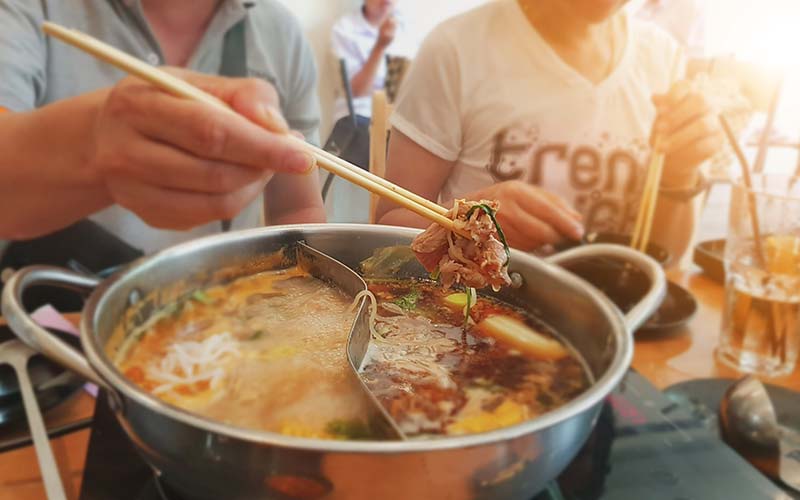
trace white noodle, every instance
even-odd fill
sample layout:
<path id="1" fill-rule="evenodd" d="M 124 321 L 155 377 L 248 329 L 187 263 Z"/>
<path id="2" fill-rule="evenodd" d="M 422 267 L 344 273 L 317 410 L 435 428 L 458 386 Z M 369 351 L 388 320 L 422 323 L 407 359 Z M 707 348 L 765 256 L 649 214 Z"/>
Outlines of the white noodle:
<path id="1" fill-rule="evenodd" d="M 368 324 L 372 338 L 378 340 L 385 340 L 384 336 L 377 331 L 376 325 L 378 317 L 377 310 L 377 300 L 374 294 L 368 290 L 363 290 L 356 295 L 352 306 L 351 307 L 351 311 L 355 310 L 358 304 L 362 299 L 367 298 L 369 302 L 369 315 Z"/>
<path id="2" fill-rule="evenodd" d="M 378 331 L 378 324 L 384 325 L 387 332 L 403 330 L 407 333 L 416 327 L 422 332 L 427 332 L 438 326 L 425 318 L 408 316 L 407 312 L 395 304 L 383 303 L 379 307 L 398 315 L 393 317 L 378 316 L 378 300 L 371 291 L 365 290 L 356 295 L 351 311 L 355 309 L 361 299 L 369 298 L 369 326 L 371 335 L 374 341 L 381 346 L 374 354 L 380 359 L 390 364 L 392 368 L 430 376 L 439 387 L 448 388 L 455 386 L 449 370 L 437 362 L 438 355 L 453 350 L 457 344 L 454 340 L 446 338 L 432 338 L 424 333 L 420 336 L 411 336 L 407 335 L 387 337 Z"/>
<path id="3" fill-rule="evenodd" d="M 188 385 L 208 380 L 212 388 L 217 387 L 226 374 L 225 363 L 241 355 L 236 342 L 230 333 L 226 332 L 209 337 L 202 341 L 187 341 L 170 345 L 166 355 L 157 363 L 150 364 L 147 369 L 148 378 L 160 383 L 152 392 L 156 394 L 162 394 L 182 385 Z"/>

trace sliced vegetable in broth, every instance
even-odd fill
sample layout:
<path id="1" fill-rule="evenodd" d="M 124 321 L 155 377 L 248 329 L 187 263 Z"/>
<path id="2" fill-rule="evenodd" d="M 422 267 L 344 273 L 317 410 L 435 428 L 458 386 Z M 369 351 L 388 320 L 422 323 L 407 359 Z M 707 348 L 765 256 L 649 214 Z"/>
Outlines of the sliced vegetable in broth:
<path id="1" fill-rule="evenodd" d="M 555 334 L 544 322 L 514 307 L 486 297 L 478 297 L 468 312 L 469 320 L 465 325 L 463 313 L 470 301 L 468 293 L 448 293 L 433 282 L 406 280 L 375 280 L 368 283 L 380 306 L 375 328 L 381 337 L 374 342 L 361 373 L 367 384 L 407 436 L 418 438 L 484 432 L 517 424 L 557 408 L 583 392 L 589 386 L 589 378 L 582 362 Z M 405 297 L 413 288 L 419 295 L 412 311 L 397 306 L 398 298 Z"/>

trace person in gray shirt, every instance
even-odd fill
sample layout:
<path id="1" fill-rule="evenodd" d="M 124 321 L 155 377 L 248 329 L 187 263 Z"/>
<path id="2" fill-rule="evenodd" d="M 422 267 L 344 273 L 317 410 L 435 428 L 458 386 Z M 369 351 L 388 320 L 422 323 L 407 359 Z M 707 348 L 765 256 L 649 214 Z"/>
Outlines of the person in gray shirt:
<path id="1" fill-rule="evenodd" d="M 50 233 L 89 216 L 122 239 L 148 252 L 191 238 L 220 231 L 220 227 L 246 228 L 264 222 L 272 224 L 325 221 L 313 157 L 294 146 L 283 132 L 296 131 L 312 142 L 318 142 L 319 113 L 316 92 L 316 70 L 310 49 L 295 18 L 275 0 L 0 0 L 0 214 L 0 239 L 27 239 Z M 172 67 L 168 70 L 222 99 L 242 116 L 227 115 L 206 105 L 174 97 L 41 33 L 40 24 L 47 20 L 83 31 L 150 63 Z"/>

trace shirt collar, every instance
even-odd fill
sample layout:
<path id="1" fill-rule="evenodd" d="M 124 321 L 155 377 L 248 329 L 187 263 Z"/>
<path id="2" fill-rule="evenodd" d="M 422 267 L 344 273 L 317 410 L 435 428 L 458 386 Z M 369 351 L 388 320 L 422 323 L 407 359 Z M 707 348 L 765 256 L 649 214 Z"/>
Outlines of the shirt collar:
<path id="1" fill-rule="evenodd" d="M 253 0 L 223 0 L 223 3 L 230 4 L 234 4 L 236 7 L 247 8 L 256 2 Z M 140 0 L 122 0 L 122 3 L 129 8 L 140 8 Z"/>
<path id="2" fill-rule="evenodd" d="M 223 32 L 225 32 L 232 26 L 243 18 L 248 9 L 254 5 L 257 0 L 222 0 L 221 4 L 218 9 L 217 13 L 208 29 L 213 27 L 218 28 L 221 26 L 215 24 L 220 22 L 219 18 L 222 17 Z M 144 15 L 141 4 L 141 0 L 118 0 L 129 9 L 135 12 L 144 19 Z"/>

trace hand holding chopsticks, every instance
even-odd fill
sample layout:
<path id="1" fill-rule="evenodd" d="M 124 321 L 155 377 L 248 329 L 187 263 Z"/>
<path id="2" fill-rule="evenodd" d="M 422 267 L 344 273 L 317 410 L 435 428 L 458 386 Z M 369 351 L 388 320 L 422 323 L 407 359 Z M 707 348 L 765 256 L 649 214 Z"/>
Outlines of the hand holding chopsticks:
<path id="1" fill-rule="evenodd" d="M 699 173 L 699 167 L 723 146 L 723 137 L 714 112 L 705 95 L 688 81 L 676 82 L 683 59 L 679 52 L 673 64 L 670 79 L 670 89 L 668 93 L 654 96 L 658 114 L 654 130 L 653 150 L 646 173 L 641 202 L 632 235 L 631 246 L 645 252 L 651 236 L 659 194 L 685 203 L 702 191 L 702 177 Z"/>
<path id="2" fill-rule="evenodd" d="M 665 158 L 663 150 L 663 135 L 659 134 L 655 138 L 651 160 L 647 170 L 641 203 L 632 235 L 631 246 L 645 253 L 649 242 L 658 194 Z M 673 64 L 669 80 L 671 86 L 677 80 L 683 58 L 679 51 Z"/>
<path id="3" fill-rule="evenodd" d="M 45 32 L 98 58 L 175 96 L 203 103 L 222 112 L 239 116 L 225 102 L 177 77 L 152 66 L 83 33 L 65 28 L 56 24 L 47 22 L 42 25 Z M 399 187 L 381 178 L 363 170 L 294 136 L 288 135 L 297 147 L 311 154 L 319 166 L 355 184 L 392 201 L 452 231 L 457 231 L 452 220 L 447 217 L 447 209 L 433 202 Z"/>

